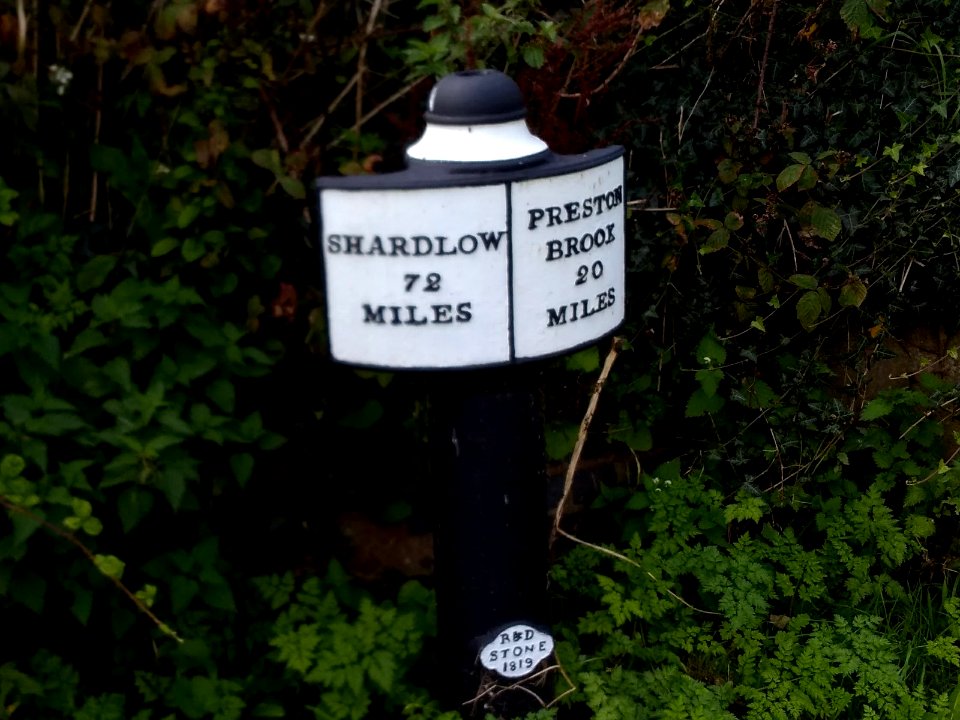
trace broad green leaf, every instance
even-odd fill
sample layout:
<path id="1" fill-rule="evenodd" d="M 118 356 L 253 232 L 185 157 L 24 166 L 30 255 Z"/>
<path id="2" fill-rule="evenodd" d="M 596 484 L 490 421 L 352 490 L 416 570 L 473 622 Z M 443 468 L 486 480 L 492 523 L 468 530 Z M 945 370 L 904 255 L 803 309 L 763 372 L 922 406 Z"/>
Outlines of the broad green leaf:
<path id="1" fill-rule="evenodd" d="M 100 255 L 95 257 L 83 265 L 77 272 L 76 280 L 77 288 L 80 292 L 85 292 L 100 287 L 106 279 L 109 274 L 117 264 L 118 256 L 112 255 Z"/>
<path id="2" fill-rule="evenodd" d="M 530 67 L 536 69 L 542 67 L 545 62 L 545 54 L 543 48 L 538 45 L 527 43 L 522 50 L 522 55 L 525 63 Z"/>
<path id="3" fill-rule="evenodd" d="M 858 307 L 862 304 L 866 297 L 868 292 L 866 285 L 857 277 L 851 276 L 843 285 L 841 288 L 838 301 L 841 306 L 846 307 Z"/>
<path id="4" fill-rule="evenodd" d="M 797 189 L 802 190 L 809 190 L 815 187 L 819 179 L 817 172 L 811 166 L 806 166 L 797 183 Z"/>
<path id="5" fill-rule="evenodd" d="M 710 397 L 716 394 L 716 391 L 724 375 L 722 370 L 715 368 L 709 369 L 701 369 L 696 372 L 695 376 L 705 394 Z"/>
<path id="6" fill-rule="evenodd" d="M 284 174 L 277 177 L 280 185 L 286 193 L 295 199 L 302 200 L 306 198 L 306 190 L 302 181 L 296 178 Z"/>
<path id="7" fill-rule="evenodd" d="M 707 366 L 717 366 L 726 363 L 727 354 L 726 350 L 716 335 L 711 332 L 704 336 L 697 345 L 697 360 L 699 364 Z"/>
<path id="8" fill-rule="evenodd" d="M 718 395 L 708 396 L 702 388 L 698 388 L 691 396 L 685 408 L 685 417 L 699 417 L 719 411 L 725 403 L 724 399 Z"/>
<path id="9" fill-rule="evenodd" d="M 114 555 L 107 555 L 97 554 L 94 558 L 95 565 L 100 572 L 106 576 L 113 579 L 118 580 L 122 577 L 124 570 L 126 564 Z"/>
<path id="10" fill-rule="evenodd" d="M 865 421 L 874 420 L 888 415 L 893 409 L 893 404 L 884 397 L 876 397 L 867 403 L 863 408 L 860 419 Z"/>
<path id="11" fill-rule="evenodd" d="M 201 212 L 202 208 L 199 202 L 194 202 L 184 206 L 180 211 L 177 217 L 176 222 L 177 228 L 184 229 L 194 222 Z"/>
<path id="12" fill-rule="evenodd" d="M 149 489 L 138 487 L 132 487 L 124 491 L 117 500 L 117 511 L 122 523 L 124 532 L 127 533 L 131 530 L 149 513 L 153 506 L 154 498 L 153 494 Z"/>
<path id="13" fill-rule="evenodd" d="M 254 463 L 254 459 L 252 455 L 248 453 L 238 453 L 231 456 L 230 461 L 230 465 L 239 485 L 244 488 L 252 474 Z"/>
<path id="14" fill-rule="evenodd" d="M 805 330 L 811 330 L 820 316 L 822 309 L 821 299 L 819 295 L 816 291 L 808 291 L 801 296 L 797 304 L 796 314 L 798 319 Z"/>
<path id="15" fill-rule="evenodd" d="M 795 274 L 788 278 L 789 282 L 801 289 L 811 290 L 815 290 L 819 284 L 817 279 L 813 276 L 805 274 Z"/>
<path id="16" fill-rule="evenodd" d="M 776 180 L 776 184 L 778 191 L 782 192 L 799 181 L 802 174 L 808 165 L 798 163 L 787 166 L 778 176 Z"/>
<path id="17" fill-rule="evenodd" d="M 836 239 L 840 232 L 842 225 L 839 215 L 833 210 L 819 205 L 814 204 L 810 211 L 809 220 L 811 230 L 818 236 L 827 240 L 832 241 Z"/>
<path id="18" fill-rule="evenodd" d="M 151 257 L 160 257 L 167 254 L 175 249 L 180 245 L 180 241 L 174 238 L 167 237 L 155 243 L 151 250 Z"/>
<path id="19" fill-rule="evenodd" d="M 22 473 L 26 466 L 24 459 L 19 455 L 6 455 L 0 463 L 0 475 L 3 478 L 16 478 Z"/>
<path id="20" fill-rule="evenodd" d="M 565 358 L 565 366 L 567 370 L 585 372 L 592 372 L 598 369 L 600 365 L 599 352 L 598 347 L 594 346 L 582 350 L 570 355 Z"/>
<path id="21" fill-rule="evenodd" d="M 193 262 L 206 255 L 206 247 L 200 240 L 194 237 L 190 237 L 186 239 L 181 247 L 181 255 L 186 262 Z"/>
<path id="22" fill-rule="evenodd" d="M 812 161 L 809 155 L 803 152 L 798 151 L 788 153 L 788 156 L 796 162 L 805 165 L 810 165 Z"/>

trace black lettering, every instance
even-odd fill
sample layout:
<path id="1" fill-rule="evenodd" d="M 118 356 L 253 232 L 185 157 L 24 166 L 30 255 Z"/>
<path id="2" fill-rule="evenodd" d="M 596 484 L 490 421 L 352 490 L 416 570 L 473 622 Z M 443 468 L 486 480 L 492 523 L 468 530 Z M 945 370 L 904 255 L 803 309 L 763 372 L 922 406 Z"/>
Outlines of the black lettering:
<path id="1" fill-rule="evenodd" d="M 438 243 L 438 249 L 436 254 L 439 256 L 449 255 L 453 255 L 457 253 L 457 251 L 455 248 L 444 251 L 444 244 L 448 238 L 442 236 L 438 236 L 434 239 L 436 239 Z"/>
<path id="2" fill-rule="evenodd" d="M 593 249 L 594 245 L 594 236 L 590 233 L 585 233 L 581 238 L 579 248 L 580 252 L 586 253 Z"/>
<path id="3" fill-rule="evenodd" d="M 378 306 L 375 311 L 369 304 L 363 304 L 364 318 L 364 323 L 384 324 L 385 320 L 384 316 L 385 308 L 384 306 Z"/>
<path id="4" fill-rule="evenodd" d="M 447 304 L 445 305 L 432 305 L 431 308 L 434 314 L 433 321 L 434 324 L 448 324 L 453 322 L 452 309 L 452 305 Z"/>
<path id="5" fill-rule="evenodd" d="M 502 633 L 500 637 L 501 646 L 502 645 L 510 642 L 510 635 L 507 633 Z"/>
<path id="6" fill-rule="evenodd" d="M 487 251 L 491 250 L 491 245 L 493 250 L 498 250 L 500 241 L 505 234 L 505 231 L 500 231 L 498 232 L 479 232 L 480 239 Z"/>
<path id="7" fill-rule="evenodd" d="M 407 240 L 405 237 L 393 236 L 389 238 L 391 245 L 391 256 L 404 255 L 404 256 L 408 255 L 406 246 Z"/>
<path id="8" fill-rule="evenodd" d="M 602 202 L 605 195 L 599 194 L 601 195 L 594 196 L 592 199 L 597 211 L 598 215 L 603 213 L 603 209 Z"/>
<path id="9" fill-rule="evenodd" d="M 366 254 L 369 255 L 385 255 L 386 253 L 384 249 L 382 240 L 380 236 L 374 236 L 374 237 Z"/>
<path id="10" fill-rule="evenodd" d="M 391 322 L 392 325 L 399 325 L 403 324 L 400 316 L 400 312 L 402 308 L 398 306 L 390 306 L 389 309 L 391 312 L 392 317 Z"/>
<path id="11" fill-rule="evenodd" d="M 546 208 L 546 210 L 548 217 L 548 226 L 552 226 L 555 224 L 562 224 L 560 213 L 561 211 L 560 207 L 554 206 Z"/>
<path id="12" fill-rule="evenodd" d="M 622 193 L 623 189 L 621 185 L 614 190 L 614 194 L 616 205 L 622 204 L 623 200 L 623 195 Z"/>
<path id="13" fill-rule="evenodd" d="M 328 236 L 327 241 L 327 247 L 328 253 L 333 254 L 337 254 L 341 252 L 340 235 L 334 234 Z"/>
<path id="14" fill-rule="evenodd" d="M 428 319 L 424 317 L 417 317 L 417 306 L 413 305 L 406 306 L 408 318 L 404 323 L 408 325 L 427 325 Z"/>
<path id="15" fill-rule="evenodd" d="M 543 218 L 545 213 L 543 209 L 537 208 L 528 210 L 530 219 L 528 230 L 532 230 L 536 229 L 537 223 Z"/>
<path id="16" fill-rule="evenodd" d="M 512 649 L 512 653 L 514 657 L 521 657 L 523 654 L 523 650 L 520 646 L 516 646 Z M 520 633 L 515 633 L 516 636 Z"/>
<path id="17" fill-rule="evenodd" d="M 456 318 L 457 322 L 468 322 L 472 319 L 471 302 L 464 302 L 457 305 L 457 314 Z"/>
<path id="18" fill-rule="evenodd" d="M 361 254 L 362 250 L 361 244 L 363 237 L 358 235 L 344 235 L 343 238 L 346 242 L 345 254 Z"/>
<path id="19" fill-rule="evenodd" d="M 582 306 L 582 318 L 587 318 L 599 311 L 596 309 L 592 309 L 589 304 L 589 299 L 584 299 L 580 301 Z"/>
<path id="20" fill-rule="evenodd" d="M 593 204 L 591 198 L 585 198 L 582 204 L 582 217 L 585 219 L 591 217 L 593 213 Z"/>
<path id="21" fill-rule="evenodd" d="M 541 640 L 539 644 L 538 648 L 540 652 L 545 652 L 546 650 L 546 640 Z"/>
<path id="22" fill-rule="evenodd" d="M 597 312 L 601 311 L 607 308 L 609 306 L 607 305 L 608 299 L 607 292 L 604 292 L 597 295 Z"/>
<path id="23" fill-rule="evenodd" d="M 567 249 L 565 257 L 569 257 L 575 255 L 579 253 L 578 244 L 578 239 L 575 237 L 569 237 L 565 239 Z"/>
<path id="24" fill-rule="evenodd" d="M 579 318 L 578 316 L 579 304 L 575 302 L 568 305 L 571 309 L 571 314 L 572 316 L 570 320 L 572 322 L 576 322 Z"/>
<path id="25" fill-rule="evenodd" d="M 535 652 L 535 645 L 525 645 L 523 648 L 523 652 L 526 653 L 531 653 Z"/>
<path id="26" fill-rule="evenodd" d="M 567 306 L 565 305 L 556 309 L 548 308 L 548 327 L 552 327 L 566 324 L 567 321 L 566 316 Z"/>
<path id="27" fill-rule="evenodd" d="M 566 222 L 570 222 L 575 220 L 580 219 L 580 203 L 578 202 L 565 203 L 564 208 L 566 211 Z"/>
<path id="28" fill-rule="evenodd" d="M 611 287 L 607 293 L 609 302 L 609 306 L 613 306 L 615 302 L 615 289 Z"/>
<path id="29" fill-rule="evenodd" d="M 605 199 L 607 204 L 608 209 L 613 207 L 617 204 L 616 201 L 616 195 L 613 191 L 609 191 L 611 192 L 606 193 Z"/>
<path id="30" fill-rule="evenodd" d="M 488 663 L 489 662 L 494 662 L 498 660 L 498 654 L 496 650 L 492 650 L 490 656 Z"/>
<path id="31" fill-rule="evenodd" d="M 528 640 L 532 639 L 534 635 L 534 631 L 531 629 L 527 629 L 524 634 L 524 640 Z M 528 650 L 529 652 L 533 652 L 533 646 L 530 646 Z"/>
<path id="32" fill-rule="evenodd" d="M 609 224 L 606 226 L 607 244 L 614 242 L 615 239 L 614 234 L 614 224 Z"/>
<path id="33" fill-rule="evenodd" d="M 413 236 L 411 239 L 414 245 L 414 255 L 419 256 L 431 254 L 433 249 L 433 244 L 429 237 L 425 236 Z"/>
<path id="34" fill-rule="evenodd" d="M 473 235 L 463 235 L 458 242 L 458 247 L 460 252 L 468 255 L 474 253 L 477 249 L 479 245 L 478 239 Z"/>
<path id="35" fill-rule="evenodd" d="M 563 257 L 563 243 L 559 240 L 551 240 L 547 242 L 547 254 L 546 261 L 552 261 Z"/>

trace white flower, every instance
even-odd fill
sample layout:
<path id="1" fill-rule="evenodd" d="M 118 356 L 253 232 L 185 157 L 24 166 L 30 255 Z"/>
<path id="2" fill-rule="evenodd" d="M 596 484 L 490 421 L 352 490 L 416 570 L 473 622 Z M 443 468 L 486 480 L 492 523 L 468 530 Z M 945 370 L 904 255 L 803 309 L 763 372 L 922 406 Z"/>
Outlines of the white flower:
<path id="1" fill-rule="evenodd" d="M 49 67 L 49 77 L 52 84 L 56 86 L 56 90 L 57 94 L 62 96 L 65 92 L 67 87 L 73 78 L 73 74 L 71 70 L 57 64 L 54 64 Z"/>

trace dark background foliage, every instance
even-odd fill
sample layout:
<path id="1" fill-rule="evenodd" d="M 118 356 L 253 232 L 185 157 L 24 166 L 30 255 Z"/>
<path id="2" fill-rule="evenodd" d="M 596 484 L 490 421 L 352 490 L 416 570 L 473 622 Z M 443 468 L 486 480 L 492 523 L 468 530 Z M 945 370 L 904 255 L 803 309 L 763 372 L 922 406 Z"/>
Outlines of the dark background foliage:
<path id="1" fill-rule="evenodd" d="M 940 1 L 852 0 L 799 4 L 775 0 L 668 3 L 414 2 L 0 0 L 0 237 L 6 253 L 0 272 L 0 504 L 0 718 L 456 717 L 431 692 L 436 658 L 430 546 L 429 398 L 421 378 L 337 367 L 327 356 L 310 181 L 320 174 L 387 172 L 401 166 L 434 78 L 462 67 L 493 66 L 514 75 L 528 100 L 530 127 L 560 153 L 621 143 L 629 161 L 628 319 L 562 515 L 566 535 L 552 545 L 548 595 L 557 643 L 556 664 L 520 694 L 543 700 L 533 718 L 954 718 L 958 699 L 957 492 L 960 248 L 954 228 L 960 176 L 957 7 Z M 609 343 L 542 367 L 552 512 L 556 513 L 571 449 Z M 495 684 L 462 714 L 484 715 L 510 694 Z"/>

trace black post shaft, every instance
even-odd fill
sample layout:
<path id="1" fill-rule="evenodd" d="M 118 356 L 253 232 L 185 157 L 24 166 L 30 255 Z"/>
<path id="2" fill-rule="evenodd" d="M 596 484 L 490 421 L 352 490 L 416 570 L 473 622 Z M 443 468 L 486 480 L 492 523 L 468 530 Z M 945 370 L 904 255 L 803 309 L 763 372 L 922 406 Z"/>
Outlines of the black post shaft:
<path id="1" fill-rule="evenodd" d="M 486 671 L 477 661 L 481 647 L 502 627 L 519 622 L 545 629 L 545 594 L 548 532 L 543 422 L 536 371 L 526 368 L 495 371 L 478 371 L 442 378 L 435 390 L 431 408 L 436 416 L 434 446 L 437 517 L 435 541 L 439 636 L 444 666 L 441 692 L 450 704 L 461 705 L 480 695 Z M 517 692 L 501 694 L 498 709 L 506 705 L 515 711 L 528 709 L 529 695 Z M 515 681 L 499 679 L 506 686 Z"/>

